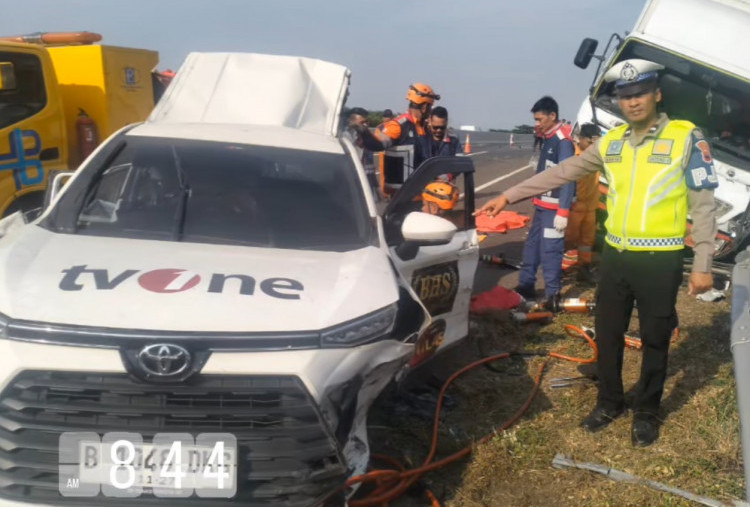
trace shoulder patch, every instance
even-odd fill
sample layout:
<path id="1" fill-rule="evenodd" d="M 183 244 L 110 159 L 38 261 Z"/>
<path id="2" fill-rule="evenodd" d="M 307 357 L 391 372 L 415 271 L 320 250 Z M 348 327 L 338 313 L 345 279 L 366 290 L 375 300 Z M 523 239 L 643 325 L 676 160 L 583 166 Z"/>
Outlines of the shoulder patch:
<path id="1" fill-rule="evenodd" d="M 704 138 L 695 135 L 697 131 L 694 131 L 691 135 L 689 148 L 690 153 L 687 165 L 685 169 L 685 174 L 687 186 L 692 190 L 711 189 L 718 187 L 718 179 L 715 170 L 709 144 Z"/>
<path id="2" fill-rule="evenodd" d="M 703 161 L 707 163 L 712 163 L 712 158 L 710 148 L 707 141 L 703 140 L 700 140 L 694 144 L 700 150 L 702 157 Z"/>

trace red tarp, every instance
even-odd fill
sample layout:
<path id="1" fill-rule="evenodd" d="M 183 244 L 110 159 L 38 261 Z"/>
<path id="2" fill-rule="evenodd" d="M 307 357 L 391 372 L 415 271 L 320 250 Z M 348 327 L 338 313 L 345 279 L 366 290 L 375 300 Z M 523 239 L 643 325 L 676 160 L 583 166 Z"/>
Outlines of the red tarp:
<path id="1" fill-rule="evenodd" d="M 470 307 L 470 312 L 475 313 L 480 313 L 493 310 L 508 310 L 519 306 L 522 300 L 521 296 L 514 291 L 505 288 L 501 286 L 497 286 L 489 291 L 481 293 L 476 296 L 472 297 Z"/>

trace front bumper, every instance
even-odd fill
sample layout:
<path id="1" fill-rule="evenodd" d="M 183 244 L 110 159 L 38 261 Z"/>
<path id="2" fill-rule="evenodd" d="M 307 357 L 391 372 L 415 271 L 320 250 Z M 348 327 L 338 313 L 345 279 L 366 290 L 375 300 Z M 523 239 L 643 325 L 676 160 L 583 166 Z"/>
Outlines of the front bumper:
<path id="1" fill-rule="evenodd" d="M 363 472 L 369 457 L 366 430 L 366 415 L 372 401 L 407 361 L 414 346 L 388 340 L 350 349 L 326 349 L 258 352 L 213 352 L 200 374 L 184 383 L 161 385 L 144 383 L 127 374 L 117 350 L 29 343 L 0 340 L 0 472 L 0 504 L 12 506 L 109 505 L 125 506 L 176 505 L 215 507 L 240 503 L 244 505 L 301 507 L 314 504 L 340 486 L 347 476 Z M 238 491 L 234 499 L 157 499 L 147 494 L 136 499 L 92 498 L 64 498 L 58 491 L 58 439 L 62 431 L 93 431 L 101 434 L 114 431 L 138 432 L 146 442 L 156 433 L 171 432 L 203 433 L 228 431 L 238 439 Z"/>

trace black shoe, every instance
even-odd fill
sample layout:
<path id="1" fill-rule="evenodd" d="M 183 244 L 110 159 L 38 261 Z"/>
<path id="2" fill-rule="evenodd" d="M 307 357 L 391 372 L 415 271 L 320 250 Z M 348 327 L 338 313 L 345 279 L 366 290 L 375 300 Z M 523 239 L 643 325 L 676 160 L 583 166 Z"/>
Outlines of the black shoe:
<path id="1" fill-rule="evenodd" d="M 594 273 L 590 264 L 586 264 L 579 266 L 576 276 L 576 281 L 583 282 L 591 284 L 595 284 L 595 277 Z"/>
<path id="2" fill-rule="evenodd" d="M 534 301 L 536 298 L 536 291 L 533 287 L 529 288 L 529 287 L 518 286 L 515 290 L 518 294 L 522 296 L 525 300 L 530 301 Z"/>
<path id="3" fill-rule="evenodd" d="M 621 408 L 617 410 L 613 410 L 598 406 L 582 421 L 581 426 L 588 431 L 593 433 L 599 431 L 607 426 L 617 418 L 625 413 L 625 409 Z"/>
<path id="4" fill-rule="evenodd" d="M 631 432 L 631 439 L 633 447 L 646 447 L 657 441 L 659 434 L 659 421 L 654 415 L 636 415 L 634 417 Z"/>
<path id="5" fill-rule="evenodd" d="M 555 313 L 558 313 L 560 310 L 560 305 L 559 305 L 561 298 L 559 294 L 554 294 L 556 295 L 547 296 L 544 303 L 544 308 L 548 311 Z"/>

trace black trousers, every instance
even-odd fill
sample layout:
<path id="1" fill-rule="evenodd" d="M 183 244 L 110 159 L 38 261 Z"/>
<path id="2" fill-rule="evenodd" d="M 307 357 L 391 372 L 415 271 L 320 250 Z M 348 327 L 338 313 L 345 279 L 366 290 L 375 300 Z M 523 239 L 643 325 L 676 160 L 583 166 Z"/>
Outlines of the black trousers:
<path id="1" fill-rule="evenodd" d="M 628 328 L 635 301 L 638 311 L 643 358 L 640 377 L 635 393 L 633 408 L 636 414 L 644 412 L 657 415 L 666 376 L 670 340 L 673 330 L 677 327 L 676 300 L 683 273 L 683 251 L 651 252 L 619 251 L 605 244 L 600 267 L 601 276 L 596 295 L 595 323 L 596 339 L 599 351 L 597 366 L 599 379 L 599 389 L 598 402 L 600 406 L 611 409 L 619 409 L 625 403 L 622 379 L 624 336 Z"/>

